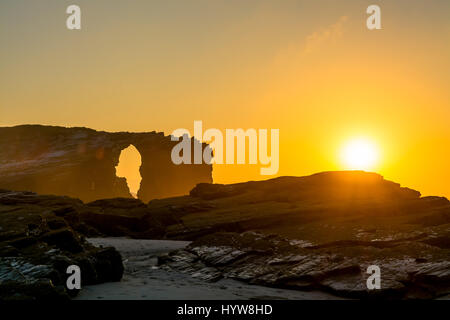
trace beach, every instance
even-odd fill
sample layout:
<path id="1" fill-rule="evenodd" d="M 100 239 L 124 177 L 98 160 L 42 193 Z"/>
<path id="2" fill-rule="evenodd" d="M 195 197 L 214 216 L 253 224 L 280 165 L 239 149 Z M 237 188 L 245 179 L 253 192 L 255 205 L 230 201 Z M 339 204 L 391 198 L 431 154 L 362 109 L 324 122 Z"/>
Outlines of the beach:
<path id="1" fill-rule="evenodd" d="M 340 298 L 321 292 L 306 292 L 252 285 L 231 279 L 222 279 L 216 282 L 207 282 L 196 278 L 191 275 L 171 270 L 165 270 L 157 267 L 157 256 L 168 252 L 186 247 L 190 243 L 186 241 L 154 240 L 139 240 L 123 238 L 89 238 L 89 242 L 96 246 L 113 246 L 121 253 L 125 268 L 124 276 L 120 282 L 113 282 L 83 287 L 75 300 L 168 300 L 205 300 L 228 299 L 235 300 L 260 299 L 327 300 Z"/>

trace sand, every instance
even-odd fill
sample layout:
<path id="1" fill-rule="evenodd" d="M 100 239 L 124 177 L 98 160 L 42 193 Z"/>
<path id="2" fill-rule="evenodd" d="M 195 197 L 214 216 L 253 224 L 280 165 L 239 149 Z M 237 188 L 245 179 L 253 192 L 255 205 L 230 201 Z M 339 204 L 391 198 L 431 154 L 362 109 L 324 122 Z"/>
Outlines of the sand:
<path id="1" fill-rule="evenodd" d="M 154 240 L 140 240 L 121 238 L 92 238 L 87 240 L 97 246 L 113 246 L 121 253 L 124 260 L 125 271 L 122 281 L 118 282 L 83 287 L 76 299 L 81 300 L 173 300 L 203 300 L 226 299 L 236 300 L 245 299 L 293 299 L 298 300 L 321 299 L 339 299 L 329 294 L 320 292 L 305 292 L 252 285 L 230 279 L 223 279 L 213 283 L 194 278 L 190 275 L 174 271 L 163 270 L 157 267 L 157 256 L 187 246 L 190 242 L 182 241 Z"/>

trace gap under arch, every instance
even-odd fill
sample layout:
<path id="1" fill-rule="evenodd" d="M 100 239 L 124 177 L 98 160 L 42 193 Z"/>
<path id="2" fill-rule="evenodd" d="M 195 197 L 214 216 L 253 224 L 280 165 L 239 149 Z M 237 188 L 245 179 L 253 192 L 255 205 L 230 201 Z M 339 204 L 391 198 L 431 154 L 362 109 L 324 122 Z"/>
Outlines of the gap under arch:
<path id="1" fill-rule="evenodd" d="M 115 168 L 117 177 L 125 178 L 131 195 L 135 198 L 137 198 L 138 191 L 139 191 L 142 178 L 140 174 L 140 168 L 142 164 L 142 159 L 141 155 L 137 149 L 134 145 L 130 144 L 128 147 L 123 149 L 120 154 L 118 164 Z"/>

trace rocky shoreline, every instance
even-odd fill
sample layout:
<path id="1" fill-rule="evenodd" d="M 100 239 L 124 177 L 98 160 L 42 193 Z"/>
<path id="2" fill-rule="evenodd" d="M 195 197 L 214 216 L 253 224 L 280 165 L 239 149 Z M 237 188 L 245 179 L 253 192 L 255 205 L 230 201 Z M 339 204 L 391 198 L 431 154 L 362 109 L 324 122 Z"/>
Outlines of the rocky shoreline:
<path id="1" fill-rule="evenodd" d="M 223 279 L 234 279 L 251 284 L 299 290 L 318 290 L 349 298 L 381 298 L 386 299 L 411 298 L 432 299 L 450 294 L 450 201 L 440 197 L 421 197 L 420 193 L 384 179 L 380 175 L 361 172 L 328 172 L 305 177 L 283 177 L 271 180 L 230 185 L 199 184 L 186 196 L 154 200 L 146 204 L 137 199 L 121 198 L 99 200 L 89 203 L 68 197 L 39 195 L 31 192 L 0 191 L 0 299 L 40 299 L 52 297 L 66 298 L 77 293 L 65 291 L 66 267 L 72 264 L 79 265 L 82 270 L 82 283 L 86 285 L 121 280 L 124 268 L 120 253 L 113 248 L 98 248 L 87 242 L 84 237 L 126 237 L 136 239 L 156 239 L 193 241 L 189 246 L 161 256 L 157 266 L 166 270 L 175 270 L 208 282 L 214 282 Z M 376 264 L 381 270 L 381 289 L 369 291 L 366 286 L 367 268 Z"/>
<path id="2" fill-rule="evenodd" d="M 219 233 L 210 235 L 195 241 L 186 248 L 172 252 L 159 258 L 159 265 L 169 270 L 177 270 L 207 281 L 216 281 L 227 278 L 243 281 L 247 283 L 279 288 L 307 291 L 316 290 L 347 298 L 364 299 L 378 298 L 389 299 L 431 299 L 446 295 L 450 292 L 450 263 L 447 252 L 431 249 L 428 245 L 406 239 L 395 241 L 380 241 L 376 243 L 347 243 L 343 244 L 333 243 L 326 246 L 307 246 L 275 236 L 248 232 L 243 234 L 231 233 Z M 366 280 L 369 276 L 366 271 L 369 265 L 378 265 L 381 269 L 381 290 L 369 290 L 366 285 Z M 414 258 L 418 256 L 427 258 Z"/>
<path id="3" fill-rule="evenodd" d="M 113 246 L 120 252 L 124 260 L 124 276 L 120 282 L 111 282 L 94 285 L 84 286 L 75 299 L 80 300 L 191 300 L 269 300 L 329 300 L 342 299 L 336 296 L 319 291 L 304 291 L 274 288 L 264 286 L 249 284 L 229 278 L 223 278 L 216 281 L 206 281 L 200 277 L 188 273 L 158 265 L 158 256 L 164 256 L 170 252 L 182 249 L 189 245 L 189 242 L 172 240 L 149 240 L 120 238 L 88 238 L 89 242 L 97 246 Z"/>
<path id="4" fill-rule="evenodd" d="M 71 265 L 77 265 L 82 269 L 81 278 L 82 283 L 87 285 L 121 280 L 123 272 L 122 258 L 118 251 L 112 247 L 102 248 L 95 247 L 87 242 L 84 237 L 79 231 L 89 232 L 89 227 L 79 220 L 79 216 L 66 205 L 70 203 L 75 206 L 82 204 L 70 198 L 50 196 L 39 196 L 33 193 L 23 192 L 0 191 L 0 300 L 23 300 L 58 299 L 65 300 L 77 294 L 77 290 L 70 291 L 66 289 L 67 267 Z"/>

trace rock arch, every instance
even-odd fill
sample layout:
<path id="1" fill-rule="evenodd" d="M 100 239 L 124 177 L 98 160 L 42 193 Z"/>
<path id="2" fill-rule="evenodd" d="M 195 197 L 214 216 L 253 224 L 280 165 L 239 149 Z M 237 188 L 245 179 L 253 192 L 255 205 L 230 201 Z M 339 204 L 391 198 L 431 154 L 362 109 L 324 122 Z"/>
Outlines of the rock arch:
<path id="1" fill-rule="evenodd" d="M 121 132 L 112 133 L 92 130 L 87 128 L 71 128 L 35 125 L 20 126 L 0 128 L 0 188 L 5 189 L 37 192 L 43 194 L 65 195 L 81 199 L 85 202 L 114 197 L 131 197 L 125 178 L 116 177 L 115 168 L 118 164 L 121 151 L 130 145 L 134 145 L 141 155 L 142 164 L 140 170 L 142 181 L 137 197 L 145 202 L 152 199 L 183 195 L 187 194 L 197 183 L 212 183 L 212 166 L 207 164 L 193 165 L 182 164 L 178 165 L 173 164 L 170 157 L 171 149 L 176 143 L 162 133 L 152 132 L 139 133 Z"/>

